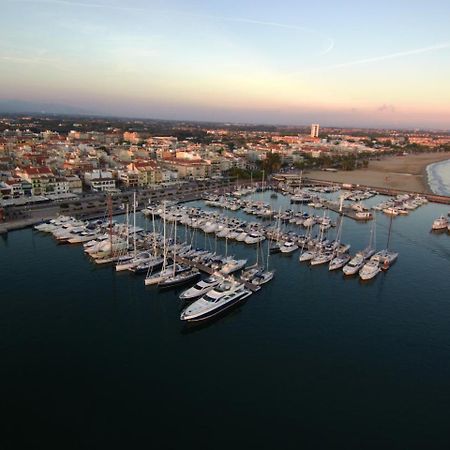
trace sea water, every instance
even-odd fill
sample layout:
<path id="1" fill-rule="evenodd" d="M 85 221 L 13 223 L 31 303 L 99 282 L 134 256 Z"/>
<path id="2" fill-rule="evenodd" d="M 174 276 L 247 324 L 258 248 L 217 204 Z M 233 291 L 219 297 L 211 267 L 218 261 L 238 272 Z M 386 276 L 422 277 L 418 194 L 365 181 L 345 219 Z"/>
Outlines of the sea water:
<path id="1" fill-rule="evenodd" d="M 115 272 L 113 267 L 97 267 L 85 256 L 81 246 L 58 245 L 51 236 L 28 229 L 10 233 L 5 241 L 0 239 L 0 377 L 2 389 L 2 418 L 1 448 L 34 448 L 89 449 L 93 448 L 212 449 L 313 449 L 448 448 L 450 443 L 450 398 L 450 234 L 429 232 L 433 219 L 448 212 L 448 206 L 429 204 L 393 221 L 390 248 L 399 252 L 399 259 L 387 272 L 364 284 L 357 278 L 345 278 L 341 271 L 329 272 L 327 266 L 311 267 L 298 261 L 299 254 L 270 256 L 269 266 L 276 270 L 275 278 L 236 309 L 205 326 L 185 327 L 178 318 L 185 304 L 179 299 L 180 289 L 160 292 L 156 287 L 144 287 L 144 276 Z M 358 223 L 345 218 L 341 240 L 351 244 L 353 253 L 367 246 L 372 223 Z M 376 230 L 377 249 L 385 248 L 390 219 L 378 212 Z M 229 243 L 228 252 L 255 262 L 256 250 L 244 244 Z M 225 242 L 199 233 L 195 243 L 225 253 Z M 301 209 L 281 194 L 273 201 L 267 192 L 263 198 L 277 210 L 279 206 Z M 139 215 L 138 224 L 150 230 L 152 222 Z M 256 217 L 227 211 L 253 222 Z M 180 226 L 177 232 L 190 238 L 189 231 Z M 370 205 L 383 200 L 378 197 L 365 202 Z M 202 201 L 194 204 L 208 210 Z"/>

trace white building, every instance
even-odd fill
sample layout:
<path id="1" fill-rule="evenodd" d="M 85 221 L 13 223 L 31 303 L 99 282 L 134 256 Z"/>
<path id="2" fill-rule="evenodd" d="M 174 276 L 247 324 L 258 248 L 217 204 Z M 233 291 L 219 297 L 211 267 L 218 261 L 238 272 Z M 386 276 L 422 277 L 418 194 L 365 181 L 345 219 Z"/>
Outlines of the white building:
<path id="1" fill-rule="evenodd" d="M 107 171 L 95 170 L 94 171 L 85 173 L 85 183 L 94 191 L 108 192 L 116 189 L 116 181 L 113 177 L 111 172 Z"/>
<path id="2" fill-rule="evenodd" d="M 319 136 L 319 124 L 312 124 L 311 127 L 311 137 L 316 138 Z"/>

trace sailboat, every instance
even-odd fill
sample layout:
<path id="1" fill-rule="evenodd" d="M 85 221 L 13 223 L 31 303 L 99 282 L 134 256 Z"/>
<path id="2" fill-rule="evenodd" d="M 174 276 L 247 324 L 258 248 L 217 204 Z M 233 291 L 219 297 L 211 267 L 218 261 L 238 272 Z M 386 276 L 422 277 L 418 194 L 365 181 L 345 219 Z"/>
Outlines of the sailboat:
<path id="1" fill-rule="evenodd" d="M 196 279 L 200 276 L 200 271 L 196 268 L 190 268 L 186 266 L 181 265 L 176 262 L 176 254 L 178 246 L 177 243 L 177 223 L 175 220 L 174 227 L 174 234 L 173 257 L 172 256 L 173 262 L 172 266 L 165 269 L 160 272 L 158 281 L 157 283 L 159 288 L 166 288 L 173 287 L 185 284 Z"/>
<path id="2" fill-rule="evenodd" d="M 267 251 L 267 258 L 265 267 L 259 264 L 259 254 L 261 250 L 262 259 L 264 259 L 261 245 L 262 244 L 258 243 L 256 251 L 256 260 L 255 264 L 247 268 L 242 272 L 241 276 L 241 280 L 252 283 L 253 284 L 259 286 L 268 282 L 273 279 L 275 271 L 273 270 L 269 270 L 269 244 Z"/>
<path id="3" fill-rule="evenodd" d="M 389 250 L 389 246 L 390 242 L 392 227 L 392 217 L 391 215 L 389 225 L 387 243 L 386 248 L 376 253 L 371 257 L 371 261 L 377 262 L 380 266 L 380 269 L 385 271 L 389 269 L 392 264 L 397 260 L 399 253 Z"/>
<path id="4" fill-rule="evenodd" d="M 349 276 L 354 275 L 359 272 L 364 265 L 367 260 L 375 253 L 376 231 L 376 221 L 374 220 L 372 224 L 370 235 L 369 244 L 365 249 L 358 252 L 356 254 L 343 268 L 344 275 Z"/>
<path id="5" fill-rule="evenodd" d="M 331 271 L 339 269 L 346 265 L 350 260 L 351 258 L 347 251 L 342 252 L 339 250 L 341 246 L 342 228 L 343 228 L 344 216 L 342 213 L 343 206 L 344 196 L 341 195 L 339 213 L 340 211 L 340 218 L 339 225 L 336 237 L 336 249 L 333 253 L 333 257 L 329 264 L 329 270 Z"/>

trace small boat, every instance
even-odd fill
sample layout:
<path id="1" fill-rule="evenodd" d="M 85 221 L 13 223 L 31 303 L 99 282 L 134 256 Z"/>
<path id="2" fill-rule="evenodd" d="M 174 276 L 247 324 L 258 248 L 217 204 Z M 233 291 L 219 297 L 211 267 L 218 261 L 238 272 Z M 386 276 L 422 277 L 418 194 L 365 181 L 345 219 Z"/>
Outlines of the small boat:
<path id="1" fill-rule="evenodd" d="M 329 264 L 329 270 L 331 271 L 339 269 L 343 267 L 349 262 L 351 258 L 349 254 L 344 253 L 344 254 L 339 255 L 332 259 Z"/>
<path id="2" fill-rule="evenodd" d="M 343 271 L 344 275 L 349 276 L 354 275 L 359 272 L 359 271 L 364 265 L 366 260 L 362 254 L 357 254 L 343 267 Z"/>
<path id="3" fill-rule="evenodd" d="M 197 279 L 200 275 L 200 271 L 196 268 L 191 268 L 191 269 L 177 273 L 176 274 L 164 279 L 158 283 L 158 287 L 163 289 L 164 288 L 169 288 L 183 285 L 187 283 Z"/>
<path id="4" fill-rule="evenodd" d="M 448 220 L 445 216 L 441 215 L 438 219 L 435 219 L 432 225 L 432 230 L 436 231 L 441 230 L 447 229 L 449 224 L 448 221 Z"/>
<path id="5" fill-rule="evenodd" d="M 260 270 L 256 272 L 253 276 L 249 281 L 252 285 L 260 286 L 272 280 L 274 276 L 275 271 L 273 270 L 265 270 L 261 267 Z"/>
<path id="6" fill-rule="evenodd" d="M 139 263 L 141 264 L 131 266 L 128 270 L 136 274 L 139 274 L 148 273 L 159 268 L 163 265 L 164 259 L 163 257 L 154 256 L 146 261 L 144 262 Z"/>
<path id="7" fill-rule="evenodd" d="M 311 266 L 319 265 L 323 264 L 328 263 L 333 259 L 333 253 L 331 252 L 324 252 L 317 254 L 310 262 Z"/>
<path id="8" fill-rule="evenodd" d="M 185 272 L 191 268 L 177 264 L 172 264 L 174 265 L 168 266 L 162 270 L 152 275 L 146 277 L 144 282 L 146 286 L 151 285 L 161 284 L 164 280 L 174 276 L 182 272 Z"/>
<path id="9" fill-rule="evenodd" d="M 220 274 L 221 273 L 225 275 L 228 275 L 239 270 L 243 268 L 247 262 L 247 259 L 236 260 L 232 259 L 228 261 L 227 261 L 220 270 Z"/>
<path id="10" fill-rule="evenodd" d="M 249 245 L 256 244 L 265 240 L 265 237 L 261 234 L 257 232 L 252 232 L 248 233 L 244 240 L 245 243 Z"/>
<path id="11" fill-rule="evenodd" d="M 289 254 L 297 250 L 298 249 L 298 245 L 291 241 L 287 241 L 281 246 L 280 251 L 280 252 L 285 254 Z"/>
<path id="12" fill-rule="evenodd" d="M 183 300 L 193 300 L 198 298 L 202 296 L 214 288 L 222 282 L 223 278 L 219 276 L 211 276 L 203 280 L 201 280 L 192 287 L 184 291 L 180 294 L 179 298 Z"/>
<path id="13" fill-rule="evenodd" d="M 269 246 L 269 250 L 270 254 L 275 254 L 280 252 L 281 250 L 281 244 L 277 242 L 274 242 Z"/>
<path id="14" fill-rule="evenodd" d="M 305 251 L 300 254 L 299 259 L 300 262 L 306 262 L 312 260 L 317 254 L 318 253 L 314 250 L 307 250 L 309 251 Z"/>
<path id="15" fill-rule="evenodd" d="M 360 278 L 365 281 L 368 280 L 372 279 L 381 271 L 379 263 L 371 260 L 366 263 L 363 266 L 360 270 L 359 273 Z"/>
<path id="16" fill-rule="evenodd" d="M 373 255 L 370 259 L 372 261 L 377 262 L 382 270 L 388 270 L 391 265 L 397 260 L 399 253 L 395 252 L 385 249 L 378 252 Z"/>

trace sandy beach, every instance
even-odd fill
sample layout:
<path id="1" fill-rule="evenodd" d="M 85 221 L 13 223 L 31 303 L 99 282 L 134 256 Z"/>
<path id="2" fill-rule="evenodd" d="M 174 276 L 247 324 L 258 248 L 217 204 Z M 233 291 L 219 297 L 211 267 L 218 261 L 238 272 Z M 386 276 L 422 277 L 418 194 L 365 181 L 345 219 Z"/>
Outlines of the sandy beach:
<path id="1" fill-rule="evenodd" d="M 325 172 L 327 171 L 307 171 L 303 173 L 310 178 L 344 183 L 359 184 L 377 187 L 385 187 L 410 191 L 431 193 L 427 180 L 426 167 L 430 164 L 441 161 L 450 159 L 450 152 L 441 152 L 439 153 L 429 153 L 400 156 L 392 156 L 386 157 L 379 161 L 370 161 L 368 168 L 351 171 Z"/>

